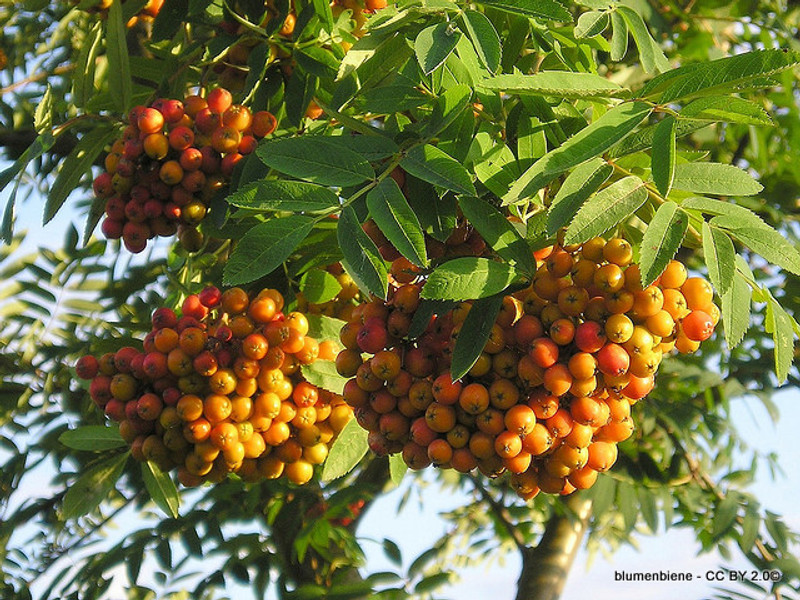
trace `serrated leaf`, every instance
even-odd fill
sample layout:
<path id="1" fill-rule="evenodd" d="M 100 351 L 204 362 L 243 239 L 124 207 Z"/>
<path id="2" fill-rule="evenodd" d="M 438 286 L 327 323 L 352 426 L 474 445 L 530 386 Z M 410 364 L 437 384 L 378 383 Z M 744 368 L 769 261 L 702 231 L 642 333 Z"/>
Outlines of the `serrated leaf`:
<path id="1" fill-rule="evenodd" d="M 569 174 L 556 194 L 547 213 L 546 229 L 547 235 L 553 235 L 562 227 L 569 223 L 589 196 L 596 191 L 606 182 L 613 172 L 613 167 L 601 158 L 594 158 L 578 166 Z"/>
<path id="2" fill-rule="evenodd" d="M 673 188 L 695 193 L 731 196 L 747 196 L 759 193 L 764 188 L 761 184 L 750 176 L 747 172 L 734 166 L 720 163 L 699 162 L 676 165 Z"/>
<path id="3" fill-rule="evenodd" d="M 332 300 L 341 292 L 342 288 L 337 279 L 333 275 L 322 269 L 311 269 L 303 274 L 298 284 L 298 288 L 308 302 L 315 304 L 321 304 Z"/>
<path id="4" fill-rule="evenodd" d="M 115 130 L 103 127 L 97 127 L 87 132 L 64 160 L 48 194 L 44 212 L 43 223 L 47 224 L 57 213 L 71 192 L 77 188 L 82 177 L 91 170 L 91 166 L 107 144 L 116 136 Z"/>
<path id="5" fill-rule="evenodd" d="M 434 315 L 440 315 L 445 313 L 455 307 L 457 303 L 453 301 L 443 301 L 426 299 L 422 299 L 412 318 L 407 337 L 411 340 L 417 339 L 425 331 Z"/>
<path id="6" fill-rule="evenodd" d="M 721 310 L 726 342 L 730 349 L 735 348 L 742 340 L 750 325 L 751 303 L 752 294 L 750 284 L 737 269 L 729 289 L 721 295 L 722 304 Z"/>
<path id="7" fill-rule="evenodd" d="M 686 105 L 680 112 L 681 117 L 689 118 L 693 120 L 704 120 L 712 122 L 722 121 L 750 125 L 764 125 L 768 126 L 774 123 L 763 107 L 752 101 L 734 96 L 713 96 L 711 97 L 699 98 Z"/>
<path id="8" fill-rule="evenodd" d="M 354 468 L 367 452 L 368 448 L 367 440 L 368 432 L 362 428 L 355 419 L 351 419 L 345 426 L 334 441 L 324 464 L 321 476 L 321 481 L 331 481 L 347 474 Z"/>
<path id="9" fill-rule="evenodd" d="M 593 37 L 602 33 L 608 27 L 610 19 L 608 12 L 594 11 L 589 11 L 580 15 L 574 30 L 574 34 L 576 38 L 580 39 Z"/>
<path id="10" fill-rule="evenodd" d="M 428 263 L 424 234 L 418 219 L 395 180 L 390 177 L 383 180 L 368 193 L 366 200 L 370 215 L 388 240 L 405 257 L 413 263 L 421 267 L 426 267 Z"/>
<path id="11" fill-rule="evenodd" d="M 309 314 L 307 317 L 309 324 L 309 328 L 308 335 L 320 342 L 327 340 L 339 342 L 339 333 L 345 322 L 340 319 L 317 314 Z"/>
<path id="12" fill-rule="evenodd" d="M 704 254 L 710 281 L 720 295 L 725 294 L 732 284 L 735 271 L 735 260 L 736 252 L 732 241 L 727 234 L 716 227 L 711 226 L 704 220 L 702 228 L 702 239 Z"/>
<path id="13" fill-rule="evenodd" d="M 83 108 L 94 93 L 96 64 L 102 45 L 102 22 L 97 22 L 87 34 L 81 45 L 76 62 L 76 67 L 72 74 L 72 96 L 75 106 Z"/>
<path id="14" fill-rule="evenodd" d="M 639 102 L 622 104 L 610 110 L 539 160 L 523 173 L 504 198 L 505 205 L 529 198 L 559 174 L 585 161 L 600 155 L 632 132 L 638 125 L 652 110 L 649 105 Z"/>
<path id="15" fill-rule="evenodd" d="M 621 61 L 626 56 L 628 45 L 628 29 L 627 22 L 618 12 L 614 11 L 611 14 L 612 35 L 610 43 L 610 56 L 612 61 L 617 62 Z"/>
<path id="16" fill-rule="evenodd" d="M 450 371 L 453 380 L 458 380 L 466 375 L 478 359 L 482 352 L 501 307 L 503 299 L 502 293 L 492 296 L 476 300 L 467 314 L 455 343 Z"/>
<path id="17" fill-rule="evenodd" d="M 460 31 L 447 23 L 441 23 L 424 28 L 417 36 L 414 42 L 414 47 L 417 60 L 425 75 L 429 75 L 442 65 L 455 48 L 461 35 Z"/>
<path id="18" fill-rule="evenodd" d="M 478 57 L 482 64 L 489 72 L 494 73 L 499 69 L 502 52 L 502 48 L 500 38 L 492 22 L 482 13 L 471 10 L 465 10 L 461 17 L 464 24 L 464 30 L 472 43 Z"/>
<path id="19" fill-rule="evenodd" d="M 94 510 L 104 500 L 114 487 L 122 472 L 123 468 L 130 454 L 126 452 L 106 459 L 83 473 L 68 489 L 63 501 L 61 517 L 66 520 L 73 519 L 84 515 Z"/>
<path id="20" fill-rule="evenodd" d="M 641 282 L 644 287 L 649 286 L 662 273 L 681 245 L 688 227 L 688 215 L 673 202 L 669 201 L 661 205 L 646 229 L 641 242 L 640 255 Z"/>
<path id="21" fill-rule="evenodd" d="M 482 80 L 479 85 L 485 90 L 502 91 L 507 93 L 555 96 L 565 98 L 618 97 L 625 93 L 625 89 L 613 82 L 596 74 L 564 71 L 544 71 L 530 75 L 516 73 L 510 74 L 502 74 Z"/>
<path id="22" fill-rule="evenodd" d="M 120 436 L 118 428 L 99 425 L 90 425 L 71 430 L 62 433 L 58 438 L 60 442 L 69 448 L 76 450 L 99 452 L 125 446 L 126 444 L 125 440 Z"/>
<path id="23" fill-rule="evenodd" d="M 483 0 L 480 4 L 510 13 L 516 16 L 522 15 L 551 20 L 565 22 L 571 22 L 571 14 L 563 4 L 556 0 Z"/>
<path id="24" fill-rule="evenodd" d="M 517 127 L 517 157 L 520 163 L 521 169 L 527 168 L 534 161 L 542 157 L 547 151 L 546 128 L 538 117 L 534 117 L 522 116 Z"/>
<path id="25" fill-rule="evenodd" d="M 314 222 L 311 218 L 299 215 L 270 219 L 251 228 L 242 238 L 232 251 L 223 273 L 224 285 L 240 285 L 254 281 L 270 273 L 286 260 L 313 228 Z"/>
<path id="26" fill-rule="evenodd" d="M 175 484 L 168 474 L 164 473 L 156 464 L 149 460 L 141 463 L 142 475 L 146 488 L 155 504 L 168 516 L 175 518 L 179 518 L 180 497 Z"/>
<path id="27" fill-rule="evenodd" d="M 374 170 L 364 157 L 322 136 L 306 136 L 277 139 L 259 145 L 256 151 L 259 158 L 267 165 L 285 174 L 318 184 L 328 186 L 346 187 L 355 185 L 374 178 Z"/>
<path id="28" fill-rule="evenodd" d="M 739 541 L 739 546 L 743 552 L 748 553 L 752 550 L 758 535 L 761 523 L 761 519 L 758 511 L 747 506 L 742 522 L 742 532 Z"/>
<path id="29" fill-rule="evenodd" d="M 388 290 L 388 274 L 386 266 L 376 246 L 363 230 L 353 208 L 348 206 L 342 210 L 337 227 L 337 238 L 341 247 L 345 263 L 352 270 L 351 274 L 357 282 L 361 281 L 368 291 L 373 293 L 379 297 L 385 298 Z"/>
<path id="30" fill-rule="evenodd" d="M 638 496 L 641 514 L 648 527 L 653 534 L 657 533 L 659 521 L 658 513 L 655 496 L 652 490 L 643 487 L 638 489 Z"/>
<path id="31" fill-rule="evenodd" d="M 670 67 L 667 59 L 660 47 L 650 33 L 641 15 L 631 8 L 621 5 L 617 5 L 617 11 L 624 19 L 639 51 L 639 56 L 642 67 L 647 73 L 658 71 L 665 71 Z"/>
<path id="32" fill-rule="evenodd" d="M 775 372 L 779 383 L 785 382 L 793 363 L 794 355 L 794 329 L 792 320 L 784 308 L 770 294 L 768 297 L 765 322 L 765 330 L 772 335 L 774 346 Z"/>
<path id="33" fill-rule="evenodd" d="M 640 92 L 642 97 L 658 97 L 659 104 L 670 103 L 679 100 L 707 95 L 717 95 L 736 91 L 739 87 L 755 79 L 762 79 L 773 75 L 800 63 L 800 52 L 783 49 L 771 49 L 743 53 L 713 61 L 689 64 L 660 75 L 646 84 Z"/>
<path id="34" fill-rule="evenodd" d="M 412 147 L 400 162 L 400 166 L 407 172 L 416 177 L 431 184 L 448 189 L 460 194 L 477 195 L 469 173 L 461 164 L 441 150 L 429 144 Z"/>
<path id="35" fill-rule="evenodd" d="M 388 85 L 367 90 L 358 97 L 357 105 L 361 111 L 382 114 L 400 112 L 416 108 L 428 102 L 431 98 L 413 87 L 406 85 Z"/>
<path id="36" fill-rule="evenodd" d="M 231 205 L 252 210 L 267 211 L 315 212 L 327 210 L 339 206 L 339 196 L 329 188 L 305 182 L 281 180 L 261 180 L 247 185 L 227 197 L 226 201 Z"/>
<path id="37" fill-rule="evenodd" d="M 602 234 L 631 216 L 647 199 L 647 192 L 644 182 L 636 176 L 629 176 L 613 183 L 600 191 L 583 205 L 568 228 L 565 237 L 565 243 L 571 244 L 584 242 L 591 238 Z"/>
<path id="38" fill-rule="evenodd" d="M 513 282 L 519 279 L 521 274 L 513 266 L 484 258 L 474 257 L 464 257 L 451 260 L 439 266 L 431 273 L 422 289 L 421 297 L 436 300 L 463 300 L 488 297 L 504 290 Z"/>
<path id="39" fill-rule="evenodd" d="M 526 242 L 513 225 L 496 209 L 485 201 L 474 196 L 463 196 L 458 201 L 464 215 L 492 249 L 502 258 L 511 263 L 515 263 L 522 271 L 532 275 L 536 268 L 532 253 Z"/>
<path id="40" fill-rule="evenodd" d="M 643 128 L 629 136 L 609 151 L 610 158 L 616 158 L 629 155 L 652 147 L 657 124 L 643 127 Z M 703 128 L 710 124 L 704 121 L 682 120 L 677 120 L 676 125 L 676 138 L 679 139 Z"/>
<path id="41" fill-rule="evenodd" d="M 408 467 L 403 458 L 402 454 L 398 453 L 389 456 L 389 469 L 391 482 L 396 486 L 400 485 L 408 470 Z"/>
<path id="42" fill-rule="evenodd" d="M 667 197 L 672 187 L 675 173 L 677 155 L 676 140 L 676 120 L 671 116 L 667 116 L 655 127 L 651 157 L 651 167 L 653 180 L 661 196 Z"/>
<path id="43" fill-rule="evenodd" d="M 130 68 L 125 25 L 123 17 L 122 2 L 112 2 L 109 8 L 106 23 L 106 53 L 108 60 L 108 70 L 114 75 L 108 78 L 110 95 L 118 112 L 125 113 L 131 106 L 133 85 Z"/>
<path id="44" fill-rule="evenodd" d="M 800 251 L 777 231 L 756 217 L 756 220 L 745 220 L 739 215 L 716 216 L 710 221 L 711 225 L 726 229 L 735 238 L 753 251 L 760 255 L 768 261 L 795 274 L 800 274 Z"/>
<path id="45" fill-rule="evenodd" d="M 338 72 L 339 62 L 330 50 L 317 46 L 310 46 L 297 50 L 293 55 L 299 66 L 309 73 L 322 78 L 334 78 Z"/>
<path id="46" fill-rule="evenodd" d="M 315 362 L 307 365 L 302 365 L 301 370 L 304 378 L 310 383 L 322 389 L 341 395 L 348 378 L 343 377 L 337 372 L 335 362 L 327 360 L 316 360 Z"/>

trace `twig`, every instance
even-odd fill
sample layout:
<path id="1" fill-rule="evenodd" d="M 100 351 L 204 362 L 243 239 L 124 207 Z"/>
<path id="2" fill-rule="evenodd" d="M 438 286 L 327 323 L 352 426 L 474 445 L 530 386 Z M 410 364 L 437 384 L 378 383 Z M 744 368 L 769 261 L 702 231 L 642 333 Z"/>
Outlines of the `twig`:
<path id="1" fill-rule="evenodd" d="M 513 525 L 512 518 L 506 507 L 493 498 L 477 476 L 470 474 L 468 476 L 474 487 L 481 497 L 489 506 L 495 515 L 514 541 L 517 547 L 523 552 L 528 547 L 524 538 L 518 529 Z"/>

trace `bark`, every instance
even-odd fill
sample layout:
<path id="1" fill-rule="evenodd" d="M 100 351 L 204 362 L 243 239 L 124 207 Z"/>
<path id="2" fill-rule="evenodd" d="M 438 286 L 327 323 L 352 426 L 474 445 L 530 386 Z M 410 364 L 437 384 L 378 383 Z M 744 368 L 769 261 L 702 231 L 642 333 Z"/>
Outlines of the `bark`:
<path id="1" fill-rule="evenodd" d="M 516 600 L 557 600 L 562 593 L 568 574 L 586 531 L 591 510 L 591 500 L 585 496 L 575 495 L 567 498 L 564 502 L 566 509 L 564 514 L 555 514 L 548 523 L 538 546 L 525 548 L 522 552 L 523 565 L 519 580 Z"/>

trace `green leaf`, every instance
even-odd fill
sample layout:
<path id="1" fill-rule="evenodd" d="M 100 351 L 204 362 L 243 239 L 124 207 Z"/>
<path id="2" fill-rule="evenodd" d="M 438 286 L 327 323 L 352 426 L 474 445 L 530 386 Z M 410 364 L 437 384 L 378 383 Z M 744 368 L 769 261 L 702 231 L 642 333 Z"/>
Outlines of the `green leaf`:
<path id="1" fill-rule="evenodd" d="M 302 292 L 308 302 L 316 304 L 321 304 L 329 301 L 333 299 L 340 293 L 342 289 L 337 279 L 333 275 L 322 269 L 311 269 L 303 275 L 298 283 L 299 291 Z"/>
<path id="2" fill-rule="evenodd" d="M 335 362 L 327 360 L 318 360 L 310 364 L 301 366 L 301 371 L 306 381 L 322 389 L 341 395 L 348 378 L 343 377 L 337 372 Z"/>
<path id="3" fill-rule="evenodd" d="M 189 0 L 172 0 L 169 2 L 165 2 L 154 21 L 152 31 L 153 41 L 163 41 L 172 38 L 178 31 L 185 20 L 189 11 Z"/>
<path id="4" fill-rule="evenodd" d="M 422 299 L 412 318 L 407 338 L 411 340 L 417 339 L 423 334 L 430 323 L 431 318 L 435 315 L 441 315 L 456 307 L 459 303 L 452 301 L 445 301 Z"/>
<path id="5" fill-rule="evenodd" d="M 610 14 L 612 27 L 612 36 L 610 44 L 610 57 L 613 62 L 620 62 L 625 56 L 627 52 L 628 42 L 628 29 L 627 22 L 616 10 Z"/>
<path id="6" fill-rule="evenodd" d="M 583 205 L 568 228 L 565 237 L 565 244 L 582 243 L 593 237 L 598 236 L 625 220 L 635 212 L 647 199 L 647 192 L 644 182 L 636 176 L 629 176 L 613 183 L 600 191 Z"/>
<path id="7" fill-rule="evenodd" d="M 312 4 L 314 7 L 314 13 L 319 19 L 322 24 L 324 30 L 329 33 L 333 32 L 335 22 L 334 19 L 330 3 L 326 0 L 312 0 Z"/>
<path id="8" fill-rule="evenodd" d="M 400 485 L 408 470 L 408 466 L 405 462 L 401 453 L 389 455 L 389 469 L 391 482 L 396 486 Z"/>
<path id="9" fill-rule="evenodd" d="M 339 206 L 339 196 L 329 188 L 305 182 L 282 180 L 261 180 L 247 185 L 227 197 L 228 204 L 246 209 L 262 211 L 320 212 Z"/>
<path id="10" fill-rule="evenodd" d="M 658 190 L 664 198 L 668 195 L 672 187 L 675 174 L 677 153 L 676 142 L 676 120 L 671 116 L 666 116 L 655 128 L 651 158 L 653 180 Z"/>
<path id="11" fill-rule="evenodd" d="M 650 530 L 654 535 L 658 530 L 659 519 L 654 492 L 646 488 L 643 487 L 638 489 L 638 495 L 641 513 L 644 520 Z"/>
<path id="12" fill-rule="evenodd" d="M 743 221 L 739 215 L 715 216 L 710 223 L 715 226 L 728 230 L 732 236 L 768 261 L 795 274 L 800 274 L 800 251 L 774 229 L 759 219 L 755 222 Z"/>
<path id="13" fill-rule="evenodd" d="M 500 38 L 492 22 L 482 13 L 471 10 L 465 10 L 462 16 L 465 31 L 473 45 L 480 61 L 489 72 L 494 73 L 499 69 L 502 53 L 502 48 Z"/>
<path id="14" fill-rule="evenodd" d="M 425 75 L 429 75 L 442 65 L 455 48 L 461 35 L 460 31 L 448 23 L 441 23 L 424 28 L 417 36 L 414 42 L 414 47 L 417 60 Z"/>
<path id="15" fill-rule="evenodd" d="M 65 520 L 73 519 L 84 515 L 92 511 L 103 501 L 114 488 L 117 481 L 129 456 L 129 451 L 108 458 L 83 473 L 75 482 L 71 484 L 64 498 L 61 517 Z"/>
<path id="16" fill-rule="evenodd" d="M 723 121 L 751 125 L 764 125 L 768 126 L 774 123 L 763 107 L 752 101 L 734 96 L 713 96 L 698 99 L 691 102 L 680 111 L 680 116 L 694 120 L 703 120 L 713 122 Z"/>
<path id="17" fill-rule="evenodd" d="M 506 219 L 499 211 L 484 200 L 471 196 L 462 196 L 458 201 L 464 215 L 492 249 L 502 258 L 510 263 L 516 264 L 522 271 L 532 275 L 536 269 L 535 263 L 530 248 L 511 222 Z"/>
<path id="18" fill-rule="evenodd" d="M 43 223 L 47 224 L 57 213 L 67 198 L 78 186 L 81 179 L 86 173 L 91 171 L 91 167 L 96 159 L 103 151 L 105 145 L 115 138 L 117 134 L 116 130 L 103 127 L 97 127 L 87 132 L 80 140 L 63 162 L 48 194 L 44 212 Z"/>
<path id="19" fill-rule="evenodd" d="M 416 177 L 431 184 L 448 189 L 460 194 L 477 195 L 469 173 L 462 165 L 437 147 L 426 144 L 411 148 L 400 162 L 400 166 L 407 172 Z"/>
<path id="20" fill-rule="evenodd" d="M 323 467 L 321 477 L 322 481 L 331 481 L 347 474 L 354 468 L 367 452 L 368 448 L 367 440 L 368 432 L 360 427 L 355 418 L 351 419 L 345 426 L 334 441 Z"/>
<path id="21" fill-rule="evenodd" d="M 697 162 L 676 165 L 673 183 L 673 188 L 696 193 L 704 193 L 731 196 L 747 196 L 759 193 L 764 188 L 761 184 L 750 176 L 747 172 L 734 166 L 720 163 Z"/>
<path id="22" fill-rule="evenodd" d="M 317 46 L 310 46 L 297 50 L 293 55 L 299 66 L 309 73 L 322 78 L 334 78 L 338 72 L 339 62 L 330 50 Z"/>
<path id="23" fill-rule="evenodd" d="M 417 596 L 427 594 L 449 583 L 452 578 L 452 573 L 448 572 L 438 572 L 423 578 L 414 586 L 414 595 Z"/>
<path id="24" fill-rule="evenodd" d="M 95 92 L 95 77 L 97 58 L 101 50 L 102 43 L 102 23 L 97 21 L 82 42 L 76 61 L 76 67 L 72 74 L 72 96 L 75 106 L 83 108 Z"/>
<path id="25" fill-rule="evenodd" d="M 653 109 L 642 101 L 622 104 L 612 109 L 540 159 L 521 175 L 504 199 L 505 205 L 529 198 L 559 174 L 585 161 L 600 155 L 632 132 L 637 126 Z"/>
<path id="26" fill-rule="evenodd" d="M 602 33 L 608 27 L 610 20 L 608 12 L 594 11 L 589 11 L 580 15 L 574 30 L 575 37 L 579 39 L 593 37 Z"/>
<path id="27" fill-rule="evenodd" d="M 729 495 L 721 500 L 717 505 L 713 516 L 712 537 L 716 539 L 729 532 L 734 524 L 738 510 L 738 503 L 735 496 Z"/>
<path id="28" fill-rule="evenodd" d="M 506 289 L 511 283 L 520 278 L 520 273 L 513 266 L 484 258 L 472 257 L 463 257 L 451 260 L 439 266 L 429 275 L 421 293 L 422 298 L 438 300 L 464 300 L 491 296 Z"/>
<path id="29" fill-rule="evenodd" d="M 357 283 L 360 281 L 366 289 L 381 298 L 385 298 L 388 290 L 388 274 L 386 266 L 375 244 L 363 230 L 354 210 L 351 206 L 347 206 L 342 211 L 337 227 L 337 236 L 346 265 L 350 267 L 348 271 Z"/>
<path id="30" fill-rule="evenodd" d="M 12 191 L 9 195 L 0 225 L 0 238 L 7 244 L 11 244 L 13 239 L 13 227 L 15 215 L 15 209 L 16 195 L 18 191 L 22 175 L 30 161 L 36 160 L 53 146 L 55 139 L 50 133 L 38 136 L 33 142 L 12 165 L 0 173 L 0 192 L 4 189 L 7 185 L 16 179 L 16 182 Z"/>
<path id="31" fill-rule="evenodd" d="M 595 192 L 606 182 L 613 172 L 613 167 L 601 158 L 594 158 L 579 165 L 569 174 L 556 194 L 547 213 L 546 229 L 547 235 L 553 235 L 562 227 L 569 223 L 581 206 L 591 194 Z"/>
<path id="32" fill-rule="evenodd" d="M 775 372 L 779 383 L 785 382 L 791 369 L 794 358 L 794 333 L 793 320 L 782 306 L 769 293 L 767 304 L 765 323 L 765 331 L 771 334 L 774 342 Z"/>
<path id="33" fill-rule="evenodd" d="M 388 240 L 405 257 L 415 264 L 421 267 L 426 267 L 428 262 L 425 245 L 424 233 L 416 216 L 398 185 L 393 178 L 388 177 L 383 180 L 367 194 L 366 200 L 370 215 Z"/>
<path id="34" fill-rule="evenodd" d="M 618 97 L 625 93 L 624 89 L 617 84 L 596 74 L 564 71 L 543 71 L 535 74 L 529 75 L 516 73 L 510 74 L 502 74 L 482 80 L 479 85 L 482 89 L 524 95 L 543 95 L 567 98 Z"/>
<path id="35" fill-rule="evenodd" d="M 663 104 L 700 96 L 725 94 L 733 92 L 754 79 L 762 79 L 792 67 L 800 63 L 800 52 L 776 49 L 743 53 L 713 61 L 689 64 L 656 77 L 646 84 L 640 92 L 641 97 L 658 97 L 658 103 Z"/>
<path id="36" fill-rule="evenodd" d="M 260 159 L 267 165 L 288 175 L 327 186 L 347 187 L 359 184 L 374 177 L 374 171 L 365 158 L 353 151 L 343 147 L 335 142 L 322 136 L 305 135 L 300 137 L 276 139 L 260 144 L 256 151 Z"/>
<path id="37" fill-rule="evenodd" d="M 52 126 L 54 103 L 54 99 L 51 86 L 48 84 L 45 91 L 35 109 L 34 114 L 34 127 L 37 133 L 41 134 L 50 130 Z"/>
<path id="38" fill-rule="evenodd" d="M 640 252 L 641 283 L 645 287 L 650 285 L 662 273 L 681 245 L 688 227 L 688 215 L 673 202 L 667 201 L 659 207 L 644 233 L 641 243 Z"/>
<path id="39" fill-rule="evenodd" d="M 106 23 L 106 50 L 109 71 L 113 76 L 108 77 L 110 95 L 118 112 L 124 113 L 131 107 L 133 84 L 130 70 L 125 23 L 123 17 L 121 2 L 112 2 L 109 8 Z"/>
<path id="40" fill-rule="evenodd" d="M 609 151 L 610 158 L 616 158 L 629 155 L 652 147 L 656 129 L 658 124 L 644 127 L 628 137 Z M 710 124 L 704 121 L 676 120 L 676 138 L 681 138 L 706 127 Z"/>
<path id="41" fill-rule="evenodd" d="M 730 287 L 725 293 L 721 294 L 722 305 L 721 310 L 726 342 L 730 349 L 735 348 L 742 340 L 750 325 L 751 303 L 752 292 L 748 282 L 738 269 L 737 269 Z M 742 259 L 737 256 L 737 261 Z"/>
<path id="42" fill-rule="evenodd" d="M 521 15 L 564 22 L 571 22 L 572 18 L 570 13 L 564 5 L 556 0 L 482 0 L 480 4 L 511 13 L 516 16 Z"/>
<path id="43" fill-rule="evenodd" d="M 175 484 L 168 474 L 164 473 L 158 465 L 149 460 L 141 463 L 142 475 L 146 488 L 154 502 L 166 515 L 176 519 L 179 517 L 180 497 Z"/>
<path id="44" fill-rule="evenodd" d="M 476 300 L 467 314 L 455 343 L 450 371 L 453 380 L 458 380 L 466 375 L 478 359 L 482 352 L 501 307 L 503 299 L 502 293 L 492 296 Z"/>
<path id="45" fill-rule="evenodd" d="M 369 161 L 379 161 L 392 156 L 399 151 L 397 144 L 390 138 L 383 135 L 342 135 L 340 136 L 328 137 L 324 138 L 329 142 L 338 146 L 355 152 Z"/>
<path id="46" fill-rule="evenodd" d="M 309 330 L 308 335 L 321 342 L 327 340 L 338 342 L 340 331 L 345 322 L 339 319 L 323 315 L 313 314 L 309 314 L 307 317 L 309 324 Z"/>
<path id="47" fill-rule="evenodd" d="M 665 71 L 670 67 L 667 59 L 657 42 L 652 37 L 641 15 L 631 8 L 619 4 L 616 9 L 625 21 L 631 33 L 639 51 L 639 56 L 642 67 L 646 73 L 650 73 L 656 71 Z"/>
<path id="48" fill-rule="evenodd" d="M 744 553 L 749 553 L 752 549 L 758 536 L 761 523 L 761 519 L 757 509 L 747 505 L 743 518 L 742 525 L 742 532 L 739 541 L 739 546 Z"/>
<path id="49" fill-rule="evenodd" d="M 716 290 L 718 294 L 722 295 L 726 293 L 732 284 L 735 272 L 735 259 L 736 253 L 733 243 L 727 233 L 710 225 L 704 220 L 702 228 L 702 239 L 704 255 L 710 281 Z"/>
<path id="50" fill-rule="evenodd" d="M 388 85 L 365 91 L 359 98 L 357 106 L 362 112 L 382 114 L 400 112 L 416 108 L 428 102 L 431 98 L 415 88 L 405 85 Z"/>
<path id="51" fill-rule="evenodd" d="M 546 129 L 539 118 L 533 117 L 522 116 L 517 127 L 517 157 L 519 161 L 521 169 L 527 168 L 534 161 L 542 157 L 547 151 Z"/>
<path id="52" fill-rule="evenodd" d="M 63 433 L 59 436 L 59 442 L 72 449 L 77 450 L 99 452 L 125 446 L 126 444 L 125 440 L 120 436 L 118 428 L 99 425 L 89 425 L 70 430 Z"/>
<path id="53" fill-rule="evenodd" d="M 272 218 L 251 228 L 237 244 L 224 268 L 223 279 L 225 285 L 240 285 L 254 281 L 270 273 L 286 260 L 313 228 L 314 222 L 311 218 L 299 215 L 292 215 L 287 217 Z"/>

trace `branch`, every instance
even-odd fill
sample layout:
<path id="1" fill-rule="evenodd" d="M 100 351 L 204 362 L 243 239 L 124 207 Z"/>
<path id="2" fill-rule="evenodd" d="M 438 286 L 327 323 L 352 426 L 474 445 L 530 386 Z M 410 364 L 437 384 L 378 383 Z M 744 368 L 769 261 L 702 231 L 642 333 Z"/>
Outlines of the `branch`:
<path id="1" fill-rule="evenodd" d="M 468 477 L 476 490 L 484 501 L 488 504 L 495 516 L 506 530 L 515 543 L 519 550 L 524 553 L 529 548 L 524 538 L 518 528 L 514 526 L 512 517 L 506 507 L 495 499 L 491 495 L 478 477 L 473 474 L 469 474 Z"/>

